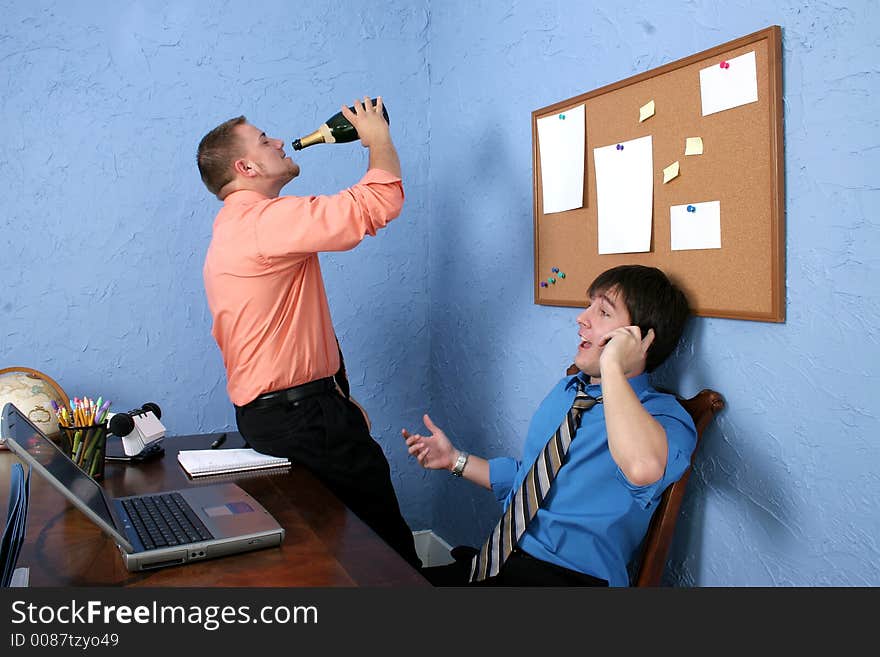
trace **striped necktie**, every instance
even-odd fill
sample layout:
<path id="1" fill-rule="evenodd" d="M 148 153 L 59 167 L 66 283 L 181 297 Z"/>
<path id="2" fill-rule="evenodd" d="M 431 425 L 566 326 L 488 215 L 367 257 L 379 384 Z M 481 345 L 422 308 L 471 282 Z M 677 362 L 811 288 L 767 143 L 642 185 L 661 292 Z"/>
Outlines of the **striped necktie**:
<path id="1" fill-rule="evenodd" d="M 590 409 L 603 399 L 590 397 L 584 390 L 584 383 L 578 378 L 578 387 L 575 399 L 565 418 L 550 438 L 526 476 L 495 528 L 472 563 L 470 581 L 475 582 L 497 575 L 502 565 L 511 553 L 548 492 L 555 476 L 566 458 L 571 441 L 579 427 L 581 413 Z"/>

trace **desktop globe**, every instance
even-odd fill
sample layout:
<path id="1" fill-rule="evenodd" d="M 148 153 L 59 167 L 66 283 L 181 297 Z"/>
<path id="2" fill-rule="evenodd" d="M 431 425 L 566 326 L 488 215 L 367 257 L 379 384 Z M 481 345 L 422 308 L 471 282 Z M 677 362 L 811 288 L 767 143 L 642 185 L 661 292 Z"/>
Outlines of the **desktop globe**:
<path id="1" fill-rule="evenodd" d="M 67 398 L 62 388 L 49 376 L 39 371 L 23 367 L 0 368 L 0 412 L 6 403 L 11 402 L 37 427 L 56 442 L 60 434 L 57 417 L 52 408 L 52 400 L 62 406 L 67 406 Z M 0 435 L 0 449 L 6 449 L 5 440 Z"/>

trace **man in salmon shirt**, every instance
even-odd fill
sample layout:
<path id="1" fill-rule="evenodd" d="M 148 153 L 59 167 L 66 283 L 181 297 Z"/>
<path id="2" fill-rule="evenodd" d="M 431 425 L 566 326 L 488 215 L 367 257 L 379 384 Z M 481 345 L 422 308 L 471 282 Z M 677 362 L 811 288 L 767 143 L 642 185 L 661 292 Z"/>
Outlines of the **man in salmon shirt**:
<path id="1" fill-rule="evenodd" d="M 198 147 L 198 166 L 204 184 L 223 204 L 214 221 L 212 239 L 206 255 L 203 272 L 207 300 L 213 319 L 212 333 L 221 352 L 227 376 L 227 390 L 235 409 L 238 429 L 249 445 L 259 452 L 291 458 L 317 475 L 342 501 L 414 567 L 420 566 L 411 531 L 401 514 L 384 453 L 372 436 L 366 414 L 350 397 L 321 274 L 318 252 L 352 250 L 367 235 L 373 235 L 400 214 L 404 198 L 399 158 L 383 114 L 381 97 L 374 107 L 367 96 L 342 112 L 357 130 L 363 146 L 369 149 L 369 169 L 357 184 L 332 196 L 281 196 L 281 189 L 299 174 L 299 166 L 285 155 L 283 140 L 271 138 L 241 116 L 224 122 L 204 136 Z"/>

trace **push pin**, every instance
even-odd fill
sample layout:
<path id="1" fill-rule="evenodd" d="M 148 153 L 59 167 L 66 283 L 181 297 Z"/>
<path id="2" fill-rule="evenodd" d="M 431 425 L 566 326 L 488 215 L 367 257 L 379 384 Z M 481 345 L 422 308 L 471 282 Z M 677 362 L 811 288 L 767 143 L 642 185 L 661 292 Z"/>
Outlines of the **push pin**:
<path id="1" fill-rule="evenodd" d="M 544 288 L 548 287 L 548 286 L 547 282 L 543 281 L 540 282 L 540 287 Z"/>
<path id="2" fill-rule="evenodd" d="M 559 268 L 555 267 L 554 267 L 550 270 L 554 273 L 558 273 L 559 272 Z"/>
<path id="3" fill-rule="evenodd" d="M 548 280 L 551 284 L 555 284 L 556 280 L 554 277 L 550 277 Z"/>
<path id="4" fill-rule="evenodd" d="M 564 113 L 560 113 L 562 114 L 559 114 L 559 119 L 561 120 L 565 120 L 566 117 Z"/>
<path id="5" fill-rule="evenodd" d="M 566 276 L 567 275 L 563 272 L 559 272 L 559 278 L 560 278 L 564 279 Z"/>
<path id="6" fill-rule="evenodd" d="M 624 146 L 621 144 L 617 144 L 616 148 L 619 152 L 620 151 L 624 150 Z"/>
<path id="7" fill-rule="evenodd" d="M 726 61 L 721 61 L 719 65 L 721 69 L 729 69 L 730 64 Z"/>
<path id="8" fill-rule="evenodd" d="M 692 205 L 688 205 L 686 209 L 687 209 L 687 212 L 694 213 L 696 212 L 696 208 Z"/>

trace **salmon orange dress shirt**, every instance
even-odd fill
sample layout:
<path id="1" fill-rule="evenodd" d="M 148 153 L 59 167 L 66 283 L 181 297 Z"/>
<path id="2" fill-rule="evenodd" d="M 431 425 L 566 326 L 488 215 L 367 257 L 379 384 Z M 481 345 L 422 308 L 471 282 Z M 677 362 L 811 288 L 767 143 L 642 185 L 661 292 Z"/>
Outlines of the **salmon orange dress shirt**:
<path id="1" fill-rule="evenodd" d="M 400 214 L 404 198 L 402 179 L 382 170 L 371 168 L 357 184 L 332 196 L 281 196 L 273 199 L 246 189 L 228 195 L 214 222 L 212 239 L 207 252 L 203 270 L 207 301 L 213 320 L 212 334 L 221 352 L 227 376 L 227 391 L 233 404 L 241 407 L 264 393 L 284 389 L 335 374 L 339 367 L 339 354 L 317 253 L 350 250 Z"/>

